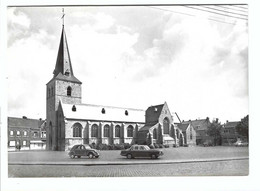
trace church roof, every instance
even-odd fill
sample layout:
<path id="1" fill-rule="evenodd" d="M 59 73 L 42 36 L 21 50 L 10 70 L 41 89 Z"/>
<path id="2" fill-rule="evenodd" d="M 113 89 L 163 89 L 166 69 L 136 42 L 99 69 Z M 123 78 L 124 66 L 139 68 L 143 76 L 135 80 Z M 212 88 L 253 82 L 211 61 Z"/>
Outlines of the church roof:
<path id="1" fill-rule="evenodd" d="M 54 74 L 53 78 L 54 78 L 67 81 L 71 81 L 82 84 L 81 83 L 74 75 L 70 57 L 68 45 L 64 27 L 63 25 L 61 36 L 59 48 L 57 57 L 55 69 L 53 73 Z"/>
<path id="2" fill-rule="evenodd" d="M 141 130 L 138 131 L 148 131 L 152 128 L 155 128 L 159 126 L 159 123 L 154 124 L 156 125 L 146 125 L 139 129 Z"/>
<path id="3" fill-rule="evenodd" d="M 187 123 L 185 124 L 178 123 L 180 124 L 177 124 L 178 128 L 182 130 L 184 133 L 186 131 L 190 124 Z"/>
<path id="4" fill-rule="evenodd" d="M 76 111 L 72 111 L 73 105 L 74 104 L 67 104 L 61 103 L 64 115 L 67 119 L 73 119 L 90 120 L 103 121 L 124 122 L 144 123 L 145 121 L 145 111 L 140 109 L 124 108 L 108 106 L 97 105 L 85 104 L 76 104 L 75 107 Z"/>

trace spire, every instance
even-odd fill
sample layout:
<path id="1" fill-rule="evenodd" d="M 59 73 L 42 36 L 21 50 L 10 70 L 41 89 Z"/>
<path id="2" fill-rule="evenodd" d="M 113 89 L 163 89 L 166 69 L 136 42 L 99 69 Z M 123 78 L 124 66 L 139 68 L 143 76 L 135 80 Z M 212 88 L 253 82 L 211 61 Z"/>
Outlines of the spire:
<path id="1" fill-rule="evenodd" d="M 55 69 L 53 73 L 54 74 L 53 78 L 54 77 L 62 79 L 72 81 L 82 83 L 74 76 L 71 61 L 68 46 L 67 40 L 65 32 L 64 23 L 64 15 L 65 17 L 64 10 L 63 11 L 63 15 L 62 17 L 63 21 L 62 30 L 59 48 L 57 57 Z"/>

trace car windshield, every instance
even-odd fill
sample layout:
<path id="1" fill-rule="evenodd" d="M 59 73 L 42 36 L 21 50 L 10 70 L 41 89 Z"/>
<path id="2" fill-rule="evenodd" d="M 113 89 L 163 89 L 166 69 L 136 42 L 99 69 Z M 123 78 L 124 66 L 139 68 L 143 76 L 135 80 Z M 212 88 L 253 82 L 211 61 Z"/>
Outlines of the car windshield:
<path id="1" fill-rule="evenodd" d="M 90 149 L 92 148 L 88 145 L 84 145 L 86 149 Z"/>
<path id="2" fill-rule="evenodd" d="M 144 145 L 144 150 L 150 150 L 150 148 L 146 145 Z"/>

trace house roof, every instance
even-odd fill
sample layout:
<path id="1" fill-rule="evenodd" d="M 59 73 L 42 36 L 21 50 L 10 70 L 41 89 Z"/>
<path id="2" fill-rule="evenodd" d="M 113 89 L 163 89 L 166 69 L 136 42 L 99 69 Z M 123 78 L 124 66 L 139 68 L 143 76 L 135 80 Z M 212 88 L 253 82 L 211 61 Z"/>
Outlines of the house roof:
<path id="1" fill-rule="evenodd" d="M 63 109 L 64 116 L 68 119 L 76 119 L 104 121 L 126 122 L 143 123 L 145 122 L 145 111 L 140 109 L 124 108 L 108 106 L 97 105 L 87 104 L 75 104 L 76 110 L 77 111 L 72 111 L 73 104 L 65 104 L 61 103 L 61 105 Z"/>
<path id="2" fill-rule="evenodd" d="M 24 118 L 8 117 L 8 127 L 25 128 L 29 128 L 27 129 L 32 128 L 30 129 L 35 128 L 39 128 L 43 125 L 45 121 L 43 120 Z"/>
<path id="3" fill-rule="evenodd" d="M 236 127 L 239 123 L 239 121 L 235 121 L 231 122 L 227 122 L 224 126 L 224 128 L 232 128 Z"/>
<path id="4" fill-rule="evenodd" d="M 208 119 L 207 118 L 205 119 L 199 119 L 187 121 L 182 122 L 182 124 L 192 124 L 192 125 L 195 129 L 196 130 L 207 130 L 207 129 L 209 125 L 210 124 Z"/>

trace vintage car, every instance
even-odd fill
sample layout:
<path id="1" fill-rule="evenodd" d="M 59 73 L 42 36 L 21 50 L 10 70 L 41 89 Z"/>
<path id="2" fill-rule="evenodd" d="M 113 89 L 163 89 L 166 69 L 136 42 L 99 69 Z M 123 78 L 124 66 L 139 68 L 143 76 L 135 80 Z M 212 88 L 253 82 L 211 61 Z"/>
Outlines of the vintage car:
<path id="1" fill-rule="evenodd" d="M 150 149 L 147 145 L 132 145 L 129 149 L 123 150 L 121 151 L 120 155 L 122 156 L 126 156 L 128 159 L 141 157 L 144 158 L 150 158 L 155 159 L 164 154 L 163 153 L 161 150 L 154 149 Z"/>
<path id="2" fill-rule="evenodd" d="M 78 144 L 79 145 L 74 145 L 70 150 L 68 154 L 70 157 L 71 158 L 75 158 L 75 157 L 79 158 L 83 156 L 87 156 L 89 158 L 98 158 L 99 156 L 99 154 L 97 150 L 93 149 L 88 145 Z"/>
<path id="3" fill-rule="evenodd" d="M 240 147 L 244 146 L 248 146 L 248 143 L 246 142 L 244 142 L 240 140 L 237 141 L 233 144 L 238 147 L 239 147 L 242 146 Z"/>

